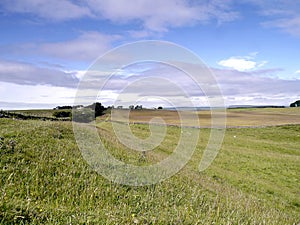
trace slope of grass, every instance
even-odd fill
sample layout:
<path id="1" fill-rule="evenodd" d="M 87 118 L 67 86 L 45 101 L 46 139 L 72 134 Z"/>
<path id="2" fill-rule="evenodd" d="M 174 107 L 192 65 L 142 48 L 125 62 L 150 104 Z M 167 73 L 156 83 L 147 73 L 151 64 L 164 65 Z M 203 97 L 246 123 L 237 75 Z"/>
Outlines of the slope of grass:
<path id="1" fill-rule="evenodd" d="M 20 110 L 6 111 L 9 113 L 14 113 L 19 115 L 23 115 L 26 117 L 32 117 L 38 119 L 43 119 L 47 120 L 49 119 L 51 120 L 58 119 L 57 116 L 53 115 L 56 113 L 62 112 L 66 112 L 70 113 L 73 111 L 70 109 L 54 109 L 56 110 L 50 109 L 33 109 L 29 110 Z M 69 116 L 65 116 L 67 117 L 59 118 L 59 119 L 70 120 Z M 22 117 L 21 119 L 23 119 Z"/>
<path id="2" fill-rule="evenodd" d="M 184 169 L 170 179 L 156 185 L 141 187 L 134 187 L 114 184 L 93 171 L 82 158 L 73 136 L 71 122 L 39 121 L 16 121 L 8 119 L 0 119 L 0 142 L 1 157 L 0 164 L 0 224 L 7 224 L 296 224 L 300 222 L 299 164 L 300 148 L 300 125 L 250 129 L 227 129 L 224 144 L 213 164 L 203 173 L 198 173 L 198 165 L 209 135 L 209 129 L 202 129 L 197 149 L 193 157 Z M 113 154 L 132 163 L 139 162 L 140 153 L 130 152 L 114 138 L 110 122 L 102 122 L 99 131 L 103 141 Z M 158 161 L 172 152 L 171 148 L 181 130 L 171 126 L 168 130 L 168 139 L 163 142 L 161 146 L 146 156 L 145 164 Z M 147 125 L 131 125 L 133 132 L 141 137 L 146 137 L 150 134 Z"/>
<path id="3" fill-rule="evenodd" d="M 9 111 L 11 112 L 20 113 L 26 115 L 36 116 L 49 117 L 53 117 L 53 112 L 58 111 L 71 111 L 70 109 L 62 110 L 45 109 L 32 109 L 30 110 L 19 110 Z"/>

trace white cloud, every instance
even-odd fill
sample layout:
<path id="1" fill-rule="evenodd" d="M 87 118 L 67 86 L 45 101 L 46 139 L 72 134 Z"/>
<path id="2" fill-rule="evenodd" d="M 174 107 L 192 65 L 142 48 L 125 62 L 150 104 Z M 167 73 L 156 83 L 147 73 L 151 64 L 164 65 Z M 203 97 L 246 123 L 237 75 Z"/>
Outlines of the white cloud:
<path id="1" fill-rule="evenodd" d="M 268 61 L 262 61 L 258 63 L 257 64 L 257 68 L 262 67 L 268 63 Z"/>
<path id="2" fill-rule="evenodd" d="M 268 76 L 281 70 L 277 69 L 259 70 L 244 72 L 234 70 L 212 69 L 217 79 L 226 100 L 227 105 L 241 104 L 258 105 L 289 105 L 292 99 L 296 99 L 300 83 L 300 80 L 294 79 L 291 80 L 287 79 L 274 78 L 274 76 Z"/>
<path id="3" fill-rule="evenodd" d="M 286 32 L 296 36 L 300 36 L 300 18 L 299 14 L 300 2 L 293 0 L 277 0 L 275 5 L 273 1 L 250 0 L 242 0 L 247 3 L 251 3 L 259 7 L 259 14 L 263 16 L 266 20 L 262 23 L 263 26 L 268 27 L 272 27 L 280 29 Z"/>
<path id="4" fill-rule="evenodd" d="M 98 93 L 99 100 L 107 105 L 113 104 L 120 93 L 130 96 L 130 99 L 136 100 L 153 96 L 170 100 L 178 106 L 184 106 L 189 100 L 184 96 L 187 95 L 196 106 L 207 106 L 207 98 L 201 89 L 205 82 L 199 86 L 188 76 L 176 68 L 159 64 L 152 65 L 148 64 L 143 67 L 137 64 L 136 66 L 129 67 L 127 71 L 132 76 L 126 76 L 122 75 L 125 71 L 120 71 L 120 75 L 116 74 L 106 84 L 103 90 L 99 92 L 102 77 L 99 71 L 99 80 L 85 93 L 91 102 L 96 96 L 88 95 Z M 57 105 L 73 103 L 76 90 L 68 81 L 69 78 L 63 78 L 58 84 L 56 80 L 60 76 L 72 75 L 76 82 L 84 73 L 84 71 L 68 71 L 55 76 L 58 71 L 53 71 L 53 73 L 44 75 L 43 70 L 36 69 L 31 65 L 10 62 L 12 64 L 1 64 L 0 71 L 0 108 L 6 107 L 7 108 L 26 108 L 26 102 L 28 107 L 42 107 L 41 103 L 52 107 Z M 298 93 L 300 82 L 298 79 L 290 80 L 275 78 L 269 74 L 277 73 L 278 69 L 272 69 L 243 71 L 210 68 L 215 76 L 222 92 L 227 105 L 242 104 L 251 104 L 288 105 L 292 99 L 297 98 L 294 93 Z M 142 103 L 150 107 L 155 107 L 160 102 L 151 102 L 151 104 Z M 207 93 L 212 97 L 215 93 Z M 33 74 L 30 78 L 28 74 Z M 5 77 L 3 74 L 9 74 Z M 211 82 L 208 78 L 207 82 Z"/>
<path id="5" fill-rule="evenodd" d="M 86 17 L 97 20 L 102 19 L 107 19 L 116 23 L 125 24 L 129 22 L 137 22 L 139 27 L 141 23 L 144 29 L 157 32 L 164 32 L 173 27 L 179 27 L 188 25 L 192 25 L 196 23 L 206 23 L 215 20 L 219 23 L 235 20 L 238 16 L 237 12 L 231 9 L 232 0 L 226 1 L 217 0 L 203 1 L 175 0 L 165 0 L 161 1 L 145 0 L 136 0 L 132 1 L 124 0 L 84 0 L 80 1 L 64 0 L 53 0 L 49 1 L 43 0 L 2 0 L 0 3 L 7 11 L 19 13 L 28 13 L 50 21 L 61 21 Z"/>
<path id="6" fill-rule="evenodd" d="M 142 0 L 129 1 L 125 0 L 87 0 L 89 7 L 98 18 L 108 19 L 116 23 L 121 23 L 136 22 L 141 23 L 143 27 L 147 32 L 151 31 L 158 32 L 164 32 L 173 27 L 179 27 L 187 25 L 192 25 L 196 23 L 206 23 L 212 20 L 216 20 L 220 23 L 234 20 L 238 17 L 238 13 L 230 9 L 231 1 L 226 1 L 226 3 L 219 0 L 215 0 L 202 2 L 196 1 L 193 2 L 185 0 L 166 0 L 162 1 Z M 136 33 L 133 35 L 146 35 L 145 31 Z"/>
<path id="7" fill-rule="evenodd" d="M 111 105 L 120 93 L 125 98 L 119 97 L 123 100 L 119 104 L 126 106 L 134 103 L 138 99 L 156 96 L 161 98 L 168 99 L 178 106 L 186 106 L 189 98 L 198 106 L 207 106 L 207 99 L 202 89 L 206 85 L 210 87 L 215 84 L 211 79 L 200 78 L 207 81 L 198 85 L 191 78 L 181 71 L 173 67 L 155 63 L 156 64 L 144 64 L 144 67 L 137 64 L 125 69 L 111 78 L 104 87 L 104 95 L 100 95 L 99 101 L 104 102 Z M 291 80 L 276 78 L 270 74 L 276 74 L 281 69 L 259 69 L 247 71 L 242 71 L 223 69 L 210 68 L 215 76 L 222 92 L 227 105 L 239 105 L 246 104 L 257 105 L 261 104 L 268 105 L 288 105 L 298 91 L 300 83 L 300 80 L 295 79 Z M 154 107 L 156 103 L 142 102 L 149 107 Z M 199 68 L 193 67 L 193 65 L 189 65 L 192 70 L 197 69 L 196 73 L 203 75 L 203 73 L 199 73 Z M 212 97 L 215 96 L 215 92 L 207 92 L 208 96 Z M 126 70 L 130 76 L 124 76 L 121 74 L 126 74 Z M 95 82 L 99 85 L 100 82 Z"/>
<path id="8" fill-rule="evenodd" d="M 247 59 L 234 57 L 230 57 L 229 59 L 219 61 L 218 64 L 224 67 L 226 67 L 234 69 L 239 71 L 243 71 L 250 70 L 255 68 L 257 64 L 255 61 L 252 61 Z"/>
<path id="9" fill-rule="evenodd" d="M 88 16 L 92 16 L 89 8 L 88 7 L 76 4 L 74 2 L 67 0 L 53 0 L 49 1 L 45 0 L 2 0 L 0 4 L 4 6 L 8 10 L 12 12 L 25 13 L 32 14 L 45 19 L 58 21 L 65 20 L 74 19 Z"/>
<path id="10" fill-rule="evenodd" d="M 79 80 L 74 72 L 70 73 L 65 72 L 60 70 L 54 69 L 45 68 L 36 66 L 32 64 L 21 62 L 2 60 L 0 60 L 0 82 L 6 82 L 23 85 L 48 85 L 60 87 L 76 87 Z"/>
<path id="11" fill-rule="evenodd" d="M 246 56 L 233 56 L 227 59 L 222 60 L 218 62 L 218 65 L 229 68 L 239 71 L 247 71 L 256 69 L 262 67 L 269 62 L 265 61 L 263 61 L 259 62 L 255 61 L 255 57 L 257 56 L 258 52 L 253 52 Z"/>
<path id="12" fill-rule="evenodd" d="M 216 20 L 218 24 L 230 21 L 236 20 L 241 14 L 233 8 L 235 1 L 233 0 L 224 1 L 220 0 L 200 1 L 178 0 L 166 0 L 153 2 L 152 0 L 136 0 L 132 1 L 124 0 L 82 0 L 78 1 L 72 0 L 53 0 L 49 1 L 43 0 L 1 0 L 0 4 L 7 12 L 22 13 L 27 13 L 49 21 L 60 21 L 84 18 L 99 20 L 107 19 L 115 23 L 122 24 L 126 24 L 130 22 L 137 26 L 137 31 L 132 31 L 133 36 L 138 37 L 150 36 L 154 32 L 165 32 L 172 28 L 192 25 L 200 23 L 209 23 Z M 275 27 L 289 33 L 300 36 L 300 19 L 299 14 L 300 2 L 292 0 L 278 0 L 275 5 L 272 1 L 250 0 L 242 0 L 241 4 L 253 4 L 258 7 L 259 13 L 267 19 L 261 25 L 268 27 Z"/>
<path id="13" fill-rule="evenodd" d="M 285 18 L 268 21 L 263 23 L 264 26 L 269 27 L 275 27 L 281 29 L 286 32 L 296 36 L 300 36 L 300 16 L 294 16 L 296 17 L 289 18 Z"/>
<path id="14" fill-rule="evenodd" d="M 121 37 L 117 35 L 108 35 L 97 32 L 83 32 L 78 38 L 71 40 L 53 43 L 45 43 L 37 46 L 37 51 L 44 53 L 44 54 L 64 59 L 73 60 L 77 60 L 90 61 L 94 60 L 98 57 L 105 53 L 105 52 L 111 48 L 111 43 L 116 40 L 117 40 Z"/>
<path id="15" fill-rule="evenodd" d="M 297 70 L 297 72 L 296 70 L 294 74 L 299 75 L 300 75 L 300 70 Z"/>
<path id="16" fill-rule="evenodd" d="M 29 85 L 0 82 L 0 109 L 6 109 L 33 108 L 38 108 L 43 107 L 43 105 L 47 108 L 53 107 L 59 105 L 72 105 L 74 100 L 75 93 L 75 89 L 68 88 L 62 87 L 56 87 L 44 85 Z"/>
<path id="17" fill-rule="evenodd" d="M 0 45 L 0 52 L 4 55 L 14 56 L 12 58 L 26 58 L 29 56 L 35 56 L 40 58 L 40 64 L 46 67 L 51 67 L 62 68 L 62 65 L 57 64 L 57 60 L 63 63 L 67 61 L 77 61 L 86 62 L 90 63 L 100 56 L 107 52 L 108 50 L 112 49 L 114 42 L 121 40 L 122 37 L 119 35 L 110 35 L 102 33 L 95 31 L 81 31 L 77 37 L 70 39 L 54 42 L 41 42 L 27 43 L 8 45 Z M 52 62 L 55 57 L 56 63 L 49 63 L 49 56 Z"/>

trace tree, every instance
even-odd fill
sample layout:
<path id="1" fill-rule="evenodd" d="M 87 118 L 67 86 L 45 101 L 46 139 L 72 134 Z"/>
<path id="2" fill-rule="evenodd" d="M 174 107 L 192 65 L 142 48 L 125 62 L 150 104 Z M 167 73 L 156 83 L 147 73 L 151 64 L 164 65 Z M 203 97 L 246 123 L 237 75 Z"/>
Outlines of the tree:
<path id="1" fill-rule="evenodd" d="M 159 111 L 160 110 L 164 108 L 161 106 L 158 107 Z"/>
<path id="2" fill-rule="evenodd" d="M 136 105 L 134 109 L 139 110 L 143 109 L 142 108 L 142 105 Z"/>
<path id="3" fill-rule="evenodd" d="M 73 121 L 87 123 L 85 122 L 90 122 L 96 119 L 95 118 L 95 117 L 103 115 L 106 109 L 101 103 L 97 102 L 95 103 L 94 103 L 85 107 L 74 108 L 72 117 Z"/>
<path id="4" fill-rule="evenodd" d="M 97 102 L 95 103 L 93 103 L 93 104 L 86 107 L 84 108 L 89 108 L 94 110 L 95 112 L 95 117 L 100 116 L 104 114 L 105 107 L 104 106 L 103 107 L 101 103 Z"/>
<path id="5" fill-rule="evenodd" d="M 65 109 L 72 109 L 72 106 L 56 106 L 58 107 L 54 108 L 54 110 Z"/>
<path id="6" fill-rule="evenodd" d="M 290 104 L 290 107 L 300 107 L 300 100 L 298 100 Z"/>

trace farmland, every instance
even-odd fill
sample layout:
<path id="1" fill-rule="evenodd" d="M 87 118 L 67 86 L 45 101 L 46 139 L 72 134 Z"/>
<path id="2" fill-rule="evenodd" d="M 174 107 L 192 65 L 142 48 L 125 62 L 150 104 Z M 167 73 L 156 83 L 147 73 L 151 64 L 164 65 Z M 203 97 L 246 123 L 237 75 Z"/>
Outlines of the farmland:
<path id="1" fill-rule="evenodd" d="M 292 124 L 300 124 L 300 110 L 297 108 L 241 108 L 239 109 L 231 109 L 227 110 L 226 115 L 226 127 L 258 127 Z M 163 118 L 166 124 L 173 125 L 180 125 L 179 115 L 176 111 L 162 110 L 132 110 L 129 115 L 130 122 L 135 123 L 147 123 L 154 117 L 159 117 Z M 192 112 L 186 111 L 182 113 L 188 118 L 184 121 L 184 125 L 190 126 L 209 127 L 211 126 L 211 112 L 207 110 L 199 111 Z M 122 121 L 126 119 L 127 110 L 117 110 L 117 115 L 116 117 Z M 224 111 L 214 110 L 216 117 L 224 117 Z M 192 114 L 196 114 L 199 119 L 199 123 L 195 123 L 195 121 L 189 118 L 192 118 Z"/>
<path id="2" fill-rule="evenodd" d="M 0 189 L 0 224 L 7 224 L 298 224 L 300 220 L 300 194 L 299 187 L 300 167 L 300 110 L 296 108 L 286 108 L 282 109 L 228 109 L 227 126 L 223 144 L 216 158 L 208 169 L 203 172 L 198 172 L 198 166 L 210 135 L 210 113 L 206 111 L 198 111 L 200 124 L 188 120 L 186 125 L 202 127 L 196 149 L 191 159 L 183 169 L 172 177 L 158 184 L 139 187 L 116 184 L 104 178 L 95 172 L 82 157 L 76 143 L 70 121 L 48 121 L 0 119 L 1 155 L 0 167 L 1 171 Z M 100 138 L 112 155 L 125 162 L 137 165 L 147 165 L 158 162 L 171 154 L 180 134 L 180 127 L 168 125 L 166 137 L 159 147 L 150 152 L 141 160 L 141 153 L 129 149 L 119 142 L 113 131 L 114 121 L 110 121 L 109 114 L 97 118 L 96 124 Z M 142 139 L 148 137 L 150 132 L 147 123 L 152 117 L 159 116 L 165 119 L 167 124 L 179 125 L 178 115 L 175 111 L 141 110 L 130 113 L 130 128 L 135 135 Z M 35 114 L 51 115 L 47 112 L 34 111 Z"/>

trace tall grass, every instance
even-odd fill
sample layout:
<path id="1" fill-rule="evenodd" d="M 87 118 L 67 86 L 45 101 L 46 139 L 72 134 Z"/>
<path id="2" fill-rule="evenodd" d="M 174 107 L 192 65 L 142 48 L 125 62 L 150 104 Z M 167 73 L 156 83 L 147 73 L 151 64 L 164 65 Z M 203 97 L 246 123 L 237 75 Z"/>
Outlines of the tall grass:
<path id="1" fill-rule="evenodd" d="M 300 126 L 286 126 L 266 128 L 246 129 L 229 129 L 226 133 L 224 144 L 218 156 L 209 169 L 202 173 L 197 172 L 197 167 L 209 135 L 209 129 L 202 129 L 199 144 L 193 157 L 183 170 L 171 178 L 158 184 L 144 187 L 135 187 L 114 184 L 93 171 L 83 159 L 72 134 L 72 126 L 70 122 L 41 121 L 16 121 L 8 119 L 0 119 L 1 154 L 0 169 L 1 173 L 0 186 L 0 224 L 7 224 L 295 224 L 300 222 L 299 164 L 300 160 Z M 134 162 L 139 159 L 139 153 L 131 152 L 126 155 L 127 149 L 116 141 L 112 132 L 110 123 L 105 122 L 100 125 L 99 132 L 105 143 L 115 155 Z M 169 146 L 178 133 L 178 128 L 172 126 L 168 132 L 168 139 L 152 155 L 148 154 L 145 164 L 155 162 L 170 153 Z M 149 131 L 145 125 L 133 125 L 132 130 L 142 136 L 147 136 Z M 12 140 L 15 144 L 12 149 Z"/>

